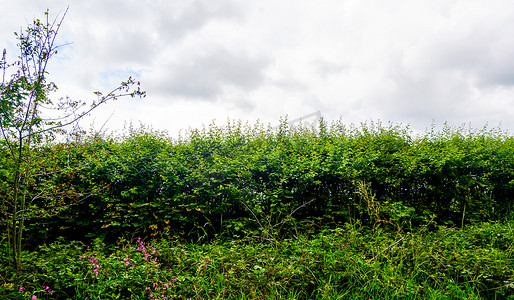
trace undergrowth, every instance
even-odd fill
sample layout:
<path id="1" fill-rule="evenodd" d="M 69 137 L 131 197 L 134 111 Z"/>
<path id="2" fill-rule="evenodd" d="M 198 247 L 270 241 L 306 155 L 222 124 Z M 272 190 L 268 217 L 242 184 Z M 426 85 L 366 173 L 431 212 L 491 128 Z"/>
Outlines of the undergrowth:
<path id="1" fill-rule="evenodd" d="M 2 255 L 0 296 L 9 299 L 107 299 L 514 299 L 514 220 L 497 223 L 481 223 L 461 229 L 441 227 L 433 231 L 426 225 L 409 232 L 383 229 L 379 224 L 371 228 L 363 226 L 358 222 L 345 224 L 334 229 L 327 229 L 312 235 L 293 235 L 289 238 L 277 239 L 272 242 L 254 237 L 232 240 L 215 240 L 208 244 L 196 244 L 160 239 L 146 242 L 140 239 L 129 241 L 120 239 L 116 245 L 107 245 L 98 239 L 88 246 L 80 242 L 66 242 L 62 239 L 48 245 L 40 246 L 38 250 L 24 253 L 25 269 L 17 274 L 8 269 Z"/>

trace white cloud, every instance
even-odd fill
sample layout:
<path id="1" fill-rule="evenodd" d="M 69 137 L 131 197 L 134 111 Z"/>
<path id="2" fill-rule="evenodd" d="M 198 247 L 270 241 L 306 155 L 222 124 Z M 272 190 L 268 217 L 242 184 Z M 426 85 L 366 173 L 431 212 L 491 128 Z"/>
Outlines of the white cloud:
<path id="1" fill-rule="evenodd" d="M 106 90 L 130 75 L 136 73 L 149 94 L 145 101 L 121 100 L 98 112 L 98 119 L 107 119 L 114 110 L 110 128 L 120 126 L 125 121 L 141 121 L 174 133 L 180 129 L 230 118 L 271 122 L 286 114 L 294 118 L 319 110 L 328 119 L 342 118 L 348 122 L 359 122 L 371 119 L 407 123 L 420 130 L 430 126 L 433 120 L 458 125 L 471 122 L 473 126 L 480 127 L 487 122 L 493 126 L 502 121 L 504 128 L 514 131 L 513 111 L 514 107 L 514 41 L 509 30 L 514 27 L 514 13 L 508 0 L 423 0 L 419 1 L 337 0 L 231 1 L 183 0 L 95 1 L 72 2 L 60 38 L 73 44 L 63 49 L 60 58 L 50 67 L 51 74 L 64 93 L 87 98 L 96 89 Z M 7 2 L 5 9 L 11 13 L 3 16 L 7 26 L 0 28 L 0 38 L 7 47 L 13 47 L 13 32 L 49 7 L 51 14 L 63 11 L 70 1 L 20 1 Z"/>
<path id="2" fill-rule="evenodd" d="M 162 62 L 162 73 L 157 73 L 157 76 L 150 76 L 149 88 L 155 91 L 157 95 L 166 96 L 182 96 L 194 99 L 215 100 L 224 92 L 224 88 L 229 86 L 250 91 L 262 85 L 265 79 L 264 71 L 270 61 L 264 57 L 255 57 L 248 53 L 236 52 L 215 45 L 204 49 L 192 49 L 186 53 L 181 53 L 178 57 Z"/>

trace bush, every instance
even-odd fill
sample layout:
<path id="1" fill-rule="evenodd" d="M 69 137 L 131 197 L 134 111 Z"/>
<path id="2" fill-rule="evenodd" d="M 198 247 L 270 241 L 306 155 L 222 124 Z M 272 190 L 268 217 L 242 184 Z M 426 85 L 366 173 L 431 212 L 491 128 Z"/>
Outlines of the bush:
<path id="1" fill-rule="evenodd" d="M 329 126 L 323 123 L 319 130 L 291 128 L 285 122 L 276 131 L 259 124 L 252 126 L 235 122 L 221 128 L 213 124 L 202 130 L 193 130 L 184 138 L 173 140 L 162 133 L 142 128 L 129 130 L 125 136 L 117 138 L 93 136 L 72 145 L 51 145 L 35 151 L 45 151 L 45 155 L 55 158 L 50 165 L 40 164 L 39 169 L 50 168 L 57 163 L 63 165 L 76 163 L 82 168 L 70 168 L 65 172 L 40 179 L 42 186 L 34 185 L 34 190 L 50 186 L 57 190 L 73 190 L 87 196 L 85 200 L 65 206 L 58 215 L 50 214 L 27 225 L 29 235 L 36 245 L 44 238 L 50 241 L 61 235 L 90 242 L 95 236 L 114 243 L 119 237 L 130 238 L 134 236 L 151 237 L 164 236 L 197 241 L 210 239 L 218 235 L 229 237 L 255 234 L 266 228 L 280 228 L 279 235 L 287 235 L 302 226 L 306 230 L 358 220 L 364 224 L 389 224 L 397 228 L 415 227 L 432 219 L 441 224 L 462 226 L 476 222 L 499 220 L 511 213 L 514 193 L 514 145 L 512 137 L 498 131 L 476 131 L 459 128 L 446 128 L 440 132 L 414 136 L 405 127 L 375 123 L 346 127 L 339 122 Z M 48 207 L 56 206 L 54 199 L 40 199 Z"/>

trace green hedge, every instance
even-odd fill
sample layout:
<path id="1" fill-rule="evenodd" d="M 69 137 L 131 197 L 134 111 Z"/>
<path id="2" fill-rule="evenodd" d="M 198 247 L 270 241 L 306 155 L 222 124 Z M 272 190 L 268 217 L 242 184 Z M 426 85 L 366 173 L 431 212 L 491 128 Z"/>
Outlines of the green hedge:
<path id="1" fill-rule="evenodd" d="M 193 130 L 185 137 L 174 140 L 165 134 L 144 128 L 131 129 L 122 137 L 89 136 L 70 144 L 49 145 L 39 150 L 54 158 L 52 163 L 40 163 L 39 168 L 73 165 L 68 171 L 41 178 L 38 182 L 72 190 L 85 196 L 90 190 L 96 193 L 86 198 L 61 200 L 72 205 L 61 210 L 59 214 L 33 219 L 28 226 L 31 241 L 65 235 L 79 239 L 99 236 L 114 240 L 121 237 L 164 235 L 196 240 L 217 235 L 240 236 L 272 228 L 284 231 L 322 227 L 331 224 L 356 220 L 373 225 L 415 226 L 433 218 L 440 223 L 460 225 L 467 223 L 501 218 L 511 213 L 514 194 L 514 137 L 499 130 L 475 130 L 445 126 L 441 131 L 431 131 L 415 136 L 407 127 L 374 123 L 346 126 L 339 122 L 328 125 L 322 122 L 318 130 L 290 128 L 285 121 L 275 130 L 261 124 L 250 125 L 232 121 L 224 126 L 211 125 L 201 130 Z M 52 199 L 41 199 L 40 206 L 50 206 Z M 2 181 L 2 193 L 6 193 L 6 184 Z M 44 229 L 46 236 L 37 233 Z"/>

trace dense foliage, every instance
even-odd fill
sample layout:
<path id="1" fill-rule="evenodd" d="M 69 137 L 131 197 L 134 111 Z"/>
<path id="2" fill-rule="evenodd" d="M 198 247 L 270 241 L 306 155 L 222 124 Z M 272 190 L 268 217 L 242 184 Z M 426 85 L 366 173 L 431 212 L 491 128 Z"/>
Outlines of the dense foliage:
<path id="1" fill-rule="evenodd" d="M 506 298 L 514 294 L 514 237 L 513 233 L 514 157 L 514 138 L 499 130 L 475 130 L 446 127 L 442 130 L 415 135 L 405 127 L 372 123 L 349 127 L 337 122 L 329 126 L 321 122 L 319 129 L 290 128 L 285 120 L 278 129 L 235 122 L 220 127 L 213 124 L 202 130 L 193 130 L 185 137 L 172 139 L 164 133 L 145 128 L 129 128 L 123 136 L 83 135 L 70 142 L 51 143 L 32 148 L 33 174 L 28 190 L 31 198 L 26 224 L 27 238 L 23 257 L 26 267 L 13 273 L 2 254 L 0 295 L 23 299 L 34 296 L 39 298 L 140 299 L 174 298 L 293 299 L 381 298 L 385 299 Z M 6 174 L 9 168 L 5 152 L 0 152 L 0 192 L 3 196 L 10 192 Z"/>
<path id="2" fill-rule="evenodd" d="M 173 141 L 165 134 L 142 128 L 130 128 L 123 137 L 88 136 L 71 143 L 50 144 L 34 150 L 41 159 L 36 161 L 34 167 L 41 171 L 33 182 L 32 192 L 51 189 L 61 190 L 60 197 L 38 199 L 38 205 L 46 209 L 46 214 L 35 215 L 26 225 L 33 244 L 61 236 L 81 240 L 98 236 L 113 242 L 120 237 L 146 236 L 173 237 L 194 240 L 222 235 L 228 237 L 241 237 L 250 234 L 269 237 L 271 230 L 279 235 L 298 230 L 316 230 L 330 224 L 335 225 L 357 220 L 370 225 L 406 230 L 433 219 L 440 224 L 460 226 L 473 222 L 497 220 L 511 212 L 514 194 L 514 138 L 498 130 L 477 131 L 445 127 L 441 132 L 428 132 L 414 137 L 405 127 L 373 123 L 347 127 L 338 122 L 329 126 L 322 124 L 318 130 L 289 128 L 285 121 L 276 131 L 259 124 L 251 126 L 235 122 L 223 127 L 212 125 L 202 130 L 193 130 L 185 137 Z M 71 189 L 76 200 L 65 197 Z"/>

